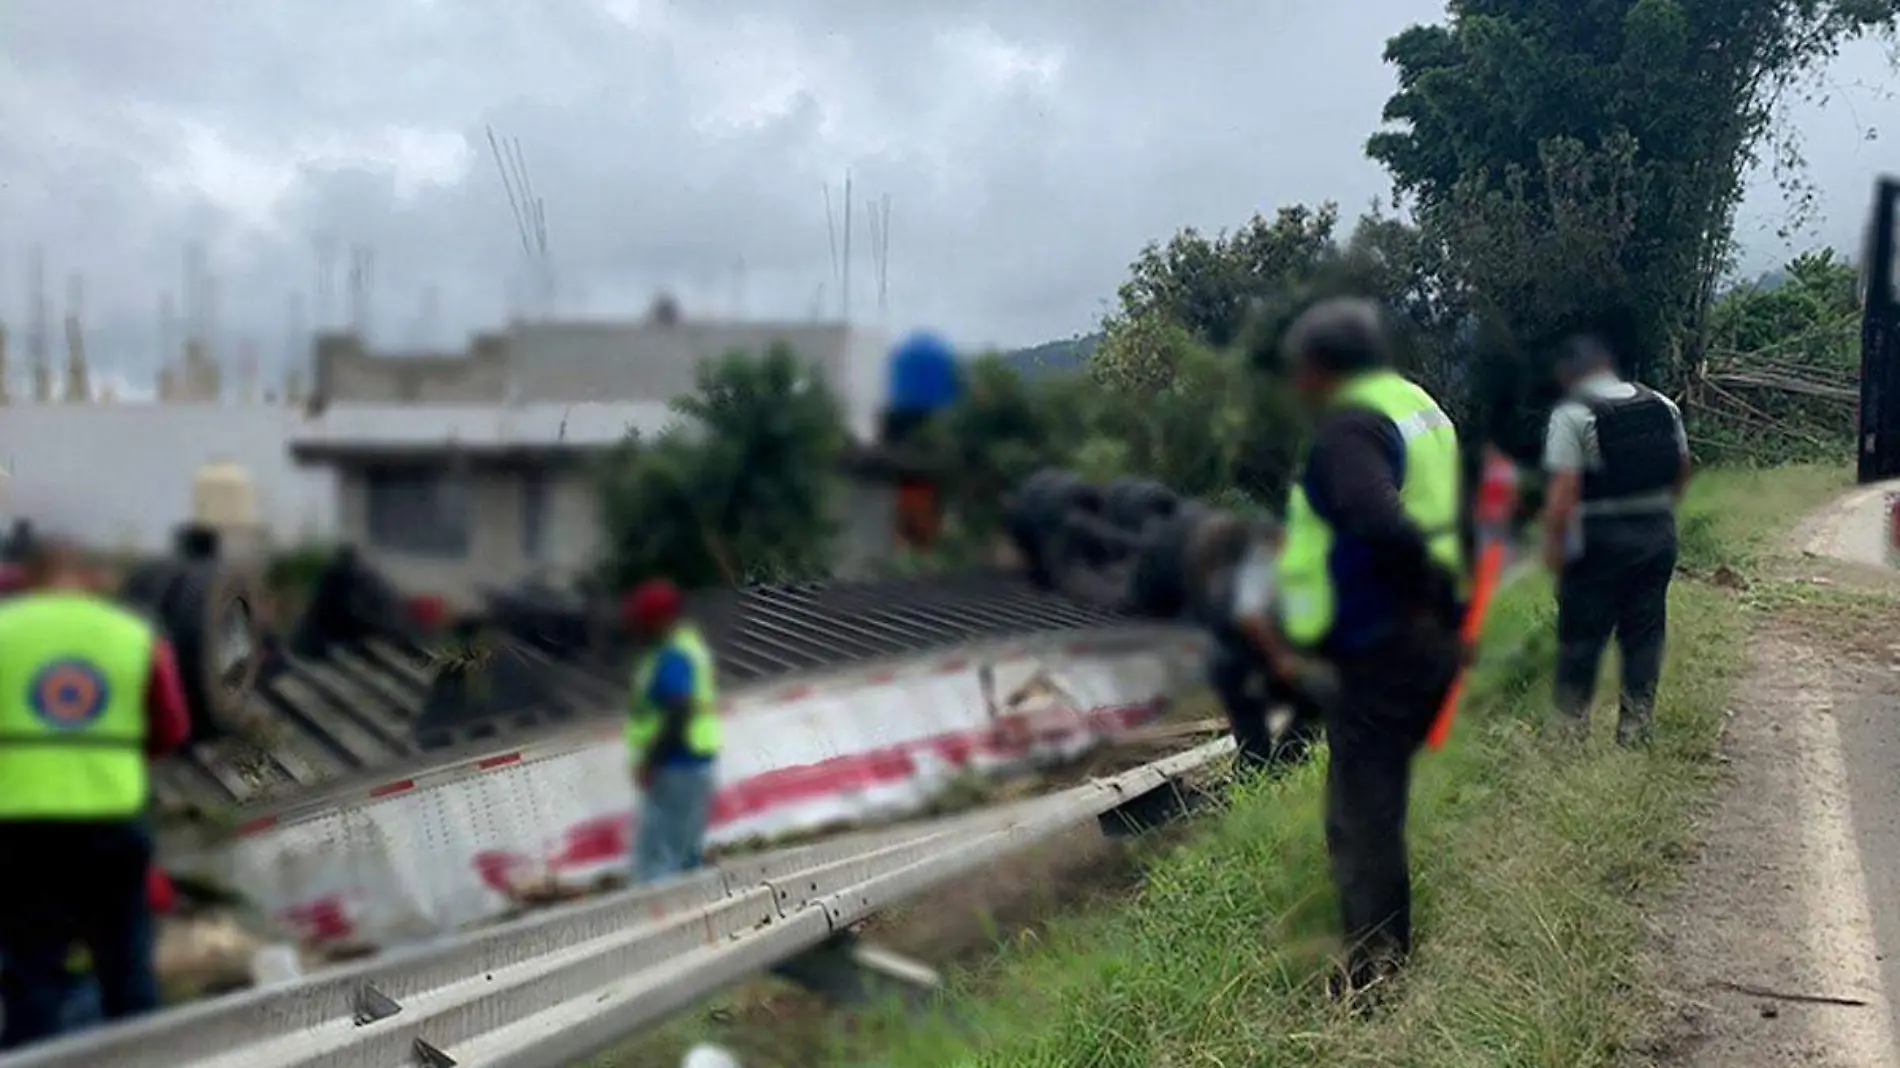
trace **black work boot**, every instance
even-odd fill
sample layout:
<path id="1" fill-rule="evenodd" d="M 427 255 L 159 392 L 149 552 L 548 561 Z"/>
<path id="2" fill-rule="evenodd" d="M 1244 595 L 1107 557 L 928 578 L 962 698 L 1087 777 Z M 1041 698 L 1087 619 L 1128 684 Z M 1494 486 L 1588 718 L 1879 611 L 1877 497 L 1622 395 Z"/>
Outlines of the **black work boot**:
<path id="1" fill-rule="evenodd" d="M 1588 740 L 1590 724 L 1587 713 L 1575 713 L 1559 710 L 1553 714 L 1548 722 L 1546 732 L 1549 737 L 1564 745 L 1580 745 Z"/>
<path id="2" fill-rule="evenodd" d="M 1384 948 L 1377 950 L 1368 949 L 1351 953 L 1346 961 L 1335 967 L 1328 977 L 1328 998 L 1347 1008 L 1353 1015 L 1361 1018 L 1372 1015 L 1388 995 L 1402 972 L 1405 961 L 1404 956 L 1395 949 Z"/>
<path id="3" fill-rule="evenodd" d="M 1616 733 L 1616 741 L 1618 745 L 1628 749 L 1645 749 L 1651 744 L 1653 712 L 1651 705 L 1646 702 L 1626 702 L 1621 705 Z"/>

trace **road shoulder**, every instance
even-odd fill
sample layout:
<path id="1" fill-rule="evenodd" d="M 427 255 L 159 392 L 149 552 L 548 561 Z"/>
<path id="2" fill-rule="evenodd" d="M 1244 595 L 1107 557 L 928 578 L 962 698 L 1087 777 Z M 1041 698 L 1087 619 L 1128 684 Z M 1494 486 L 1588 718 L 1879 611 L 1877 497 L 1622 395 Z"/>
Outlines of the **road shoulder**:
<path id="1" fill-rule="evenodd" d="M 1872 571 L 1867 512 L 1883 495 L 1859 489 L 1817 513 L 1793 539 L 1802 552 L 1774 561 L 1745 594 L 1752 602 L 1750 665 L 1728 709 L 1722 745 L 1723 781 L 1700 829 L 1701 852 L 1686 870 L 1679 892 L 1652 916 L 1652 966 L 1671 1011 L 1662 1032 L 1648 1050 L 1656 1062 L 1680 1068 L 1759 1068 L 1800 1065 L 1870 1068 L 1900 1064 L 1880 945 L 1884 918 L 1870 899 L 1870 867 L 1881 871 L 1900 850 L 1900 807 L 1885 813 L 1886 797 L 1869 791 L 1852 769 L 1888 747 L 1882 735 L 1900 735 L 1867 714 L 1900 701 L 1900 664 L 1884 636 L 1899 607 L 1892 577 Z"/>

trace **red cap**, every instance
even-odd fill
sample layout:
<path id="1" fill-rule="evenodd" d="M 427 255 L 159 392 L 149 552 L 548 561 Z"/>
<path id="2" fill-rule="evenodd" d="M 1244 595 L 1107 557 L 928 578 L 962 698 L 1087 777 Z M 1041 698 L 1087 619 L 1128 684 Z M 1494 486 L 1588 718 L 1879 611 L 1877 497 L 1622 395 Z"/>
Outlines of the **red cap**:
<path id="1" fill-rule="evenodd" d="M 160 868 L 154 865 L 148 870 L 147 887 L 148 902 L 152 910 L 159 914 L 169 914 L 175 909 L 177 901 L 175 888 L 166 873 Z"/>
<path id="2" fill-rule="evenodd" d="M 645 581 L 623 597 L 621 606 L 623 620 L 630 628 L 652 631 L 663 630 L 677 620 L 683 608 L 683 598 L 679 589 L 668 580 L 655 578 Z"/>
<path id="3" fill-rule="evenodd" d="M 412 621 L 425 630 L 434 630 L 441 627 L 447 616 L 446 604 L 441 597 L 430 595 L 422 595 L 409 598 L 406 607 Z"/>

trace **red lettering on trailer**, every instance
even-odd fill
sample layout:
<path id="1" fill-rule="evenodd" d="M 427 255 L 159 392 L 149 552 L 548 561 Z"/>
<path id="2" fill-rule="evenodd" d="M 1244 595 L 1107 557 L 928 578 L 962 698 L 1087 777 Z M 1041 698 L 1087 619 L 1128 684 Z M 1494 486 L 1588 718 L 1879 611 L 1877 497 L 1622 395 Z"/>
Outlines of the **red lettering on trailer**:
<path id="1" fill-rule="evenodd" d="M 518 764 L 522 762 L 522 755 L 517 752 L 483 759 L 477 762 L 477 769 L 485 771 Z"/>
<path id="2" fill-rule="evenodd" d="M 257 834 L 270 830 L 278 824 L 278 817 L 273 815 L 254 818 L 240 824 L 236 832 L 238 836 L 245 836 Z"/>
<path id="3" fill-rule="evenodd" d="M 494 891 L 504 894 L 510 893 L 518 883 L 513 877 L 515 872 L 532 864 L 530 858 L 522 854 L 506 851 L 480 851 L 473 858 L 473 867 L 483 885 Z"/>
<path id="4" fill-rule="evenodd" d="M 918 775 L 917 753 L 930 752 L 958 767 L 971 763 L 979 752 L 1008 757 L 1018 756 L 1035 741 L 1066 738 L 1077 721 L 1132 726 L 1148 719 L 1167 706 L 1165 699 L 1133 705 L 1104 706 L 1083 712 L 1067 709 L 1037 716 L 1019 714 L 1003 717 L 987 731 L 951 734 L 760 774 L 723 788 L 716 797 L 711 821 L 714 826 L 802 801 L 905 781 Z M 567 828 L 561 835 L 561 847 L 544 864 L 549 873 L 600 866 L 630 856 L 638 823 L 630 813 L 593 817 Z M 312 943 L 351 938 L 355 931 L 341 896 L 333 895 L 286 909 L 281 917 Z M 471 864 L 484 886 L 506 895 L 519 887 L 521 873 L 539 867 L 531 856 L 506 849 L 477 852 Z"/>
<path id="5" fill-rule="evenodd" d="M 1038 741 L 1058 741 L 1070 735 L 1079 722 L 1134 725 L 1152 717 L 1159 704 L 1108 706 L 1083 713 L 1063 708 L 1055 714 L 1005 716 L 986 731 L 951 734 L 771 771 L 726 786 L 716 795 L 710 823 L 717 826 L 802 801 L 869 789 L 911 779 L 918 774 L 917 754 L 929 752 L 956 767 L 968 766 L 980 752 L 1006 757 L 1020 756 Z M 582 868 L 630 855 L 635 836 L 636 822 L 626 815 L 596 817 L 565 830 L 562 849 L 546 863 L 551 870 Z M 475 865 L 485 885 L 504 893 L 511 887 L 510 878 L 519 868 L 533 865 L 533 859 L 516 852 L 490 851 L 476 855 Z"/>
<path id="6" fill-rule="evenodd" d="M 1006 757 L 1020 756 L 1036 741 L 1062 740 L 1080 722 L 1134 725 L 1152 716 L 1163 704 L 1156 702 L 1136 705 L 1108 706 L 1083 712 L 1067 709 L 1038 715 L 1017 714 L 1003 717 L 986 731 L 951 734 L 767 772 L 724 787 L 715 798 L 711 822 L 715 826 L 791 804 L 905 781 L 918 775 L 917 754 L 930 752 L 957 767 L 967 766 L 981 752 Z M 544 862 L 548 873 L 599 866 L 631 856 L 638 822 L 630 813 L 593 817 L 563 831 L 560 849 Z M 518 887 L 520 873 L 542 867 L 530 855 L 508 850 L 490 850 L 476 853 L 472 864 L 483 885 L 499 893 L 508 894 Z"/>
<path id="7" fill-rule="evenodd" d="M 932 741 L 931 748 L 943 759 L 955 767 L 962 768 L 970 763 L 977 749 L 977 743 L 974 737 L 964 734 L 942 736 Z"/>
<path id="8" fill-rule="evenodd" d="M 631 857 L 635 822 L 631 814 L 617 814 L 593 818 L 571 826 L 563 832 L 561 849 L 547 861 L 546 868 L 553 873 L 596 866 Z M 473 858 L 473 866 L 484 885 L 499 893 L 510 893 L 519 884 L 518 873 L 536 866 L 532 857 L 514 851 L 494 850 L 480 852 Z"/>
<path id="9" fill-rule="evenodd" d="M 379 786 L 372 789 L 369 796 L 373 798 L 381 798 L 406 792 L 414 789 L 416 784 L 414 779 L 404 779 Z"/>
<path id="10" fill-rule="evenodd" d="M 937 670 L 941 672 L 953 672 L 966 669 L 969 665 L 969 661 L 964 658 L 953 658 L 939 663 Z"/>
<path id="11" fill-rule="evenodd" d="M 315 943 L 339 941 L 351 937 L 355 932 L 354 923 L 350 920 L 342 895 L 330 895 L 286 908 L 279 914 L 282 921 L 298 932 L 303 941 Z"/>
<path id="12" fill-rule="evenodd" d="M 887 672 L 876 673 L 866 676 L 864 682 L 874 685 L 880 685 L 887 684 L 895 680 L 895 672 Z"/>
<path id="13" fill-rule="evenodd" d="M 773 696 L 773 702 L 789 702 L 799 700 L 812 695 L 815 687 L 809 685 L 805 685 L 786 689 Z"/>
<path id="14" fill-rule="evenodd" d="M 1037 734 L 1032 725 L 1032 716 L 1024 713 L 1011 713 L 999 717 L 995 720 L 993 733 L 996 747 L 1006 752 L 1013 754 L 1027 750 Z"/>
<path id="15" fill-rule="evenodd" d="M 551 861 L 550 867 L 557 870 L 587 867 L 630 856 L 632 852 L 634 819 L 628 815 L 616 815 L 596 818 L 571 827 L 564 833 L 565 849 Z"/>

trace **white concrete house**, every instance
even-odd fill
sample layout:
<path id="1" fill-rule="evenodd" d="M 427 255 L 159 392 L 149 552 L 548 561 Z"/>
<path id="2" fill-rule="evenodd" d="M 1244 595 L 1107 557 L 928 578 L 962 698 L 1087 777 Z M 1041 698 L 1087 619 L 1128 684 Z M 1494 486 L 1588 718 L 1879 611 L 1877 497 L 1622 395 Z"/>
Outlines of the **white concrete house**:
<path id="1" fill-rule="evenodd" d="M 435 594 L 458 606 L 471 604 L 477 585 L 503 585 L 535 576 L 561 585 L 592 567 L 601 541 L 591 464 L 633 431 L 649 437 L 678 422 L 667 401 L 692 389 L 696 364 L 736 349 L 755 353 L 781 341 L 818 366 L 841 396 L 854 437 L 869 441 L 880 405 L 886 345 L 882 337 L 827 323 L 727 324 L 685 322 L 663 314 L 634 324 L 534 323 L 477 339 L 467 355 L 383 356 L 365 353 L 352 337 L 324 337 L 318 342 L 313 415 L 289 446 L 298 464 L 325 466 L 335 472 L 337 533 L 407 592 Z M 893 541 L 891 492 L 881 485 L 852 483 L 839 502 L 845 533 L 841 572 L 863 572 L 888 555 Z"/>

